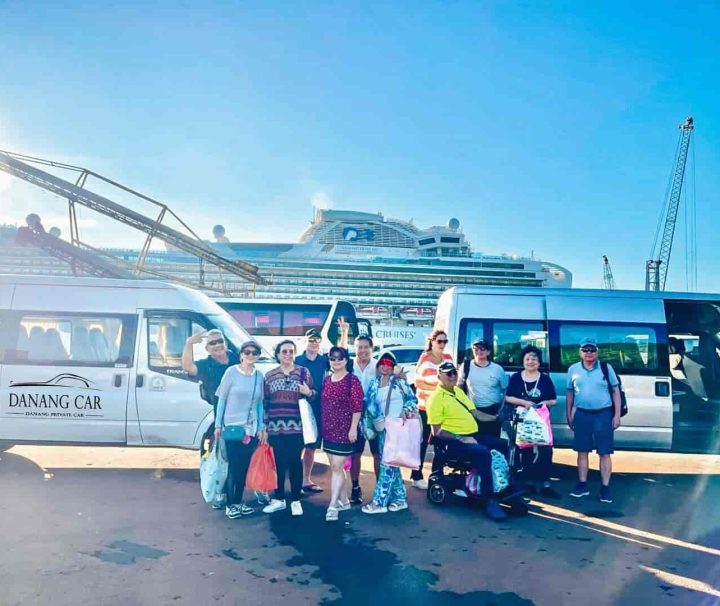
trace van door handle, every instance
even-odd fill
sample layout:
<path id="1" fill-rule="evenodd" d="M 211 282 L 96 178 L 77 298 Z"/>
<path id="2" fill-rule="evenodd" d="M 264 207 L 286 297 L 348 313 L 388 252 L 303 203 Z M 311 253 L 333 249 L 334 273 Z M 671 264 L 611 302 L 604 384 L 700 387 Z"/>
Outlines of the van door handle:
<path id="1" fill-rule="evenodd" d="M 118 374 L 114 375 L 113 383 L 116 388 L 118 388 L 122 386 L 122 375 Z"/>
<path id="2" fill-rule="evenodd" d="M 137 375 L 136 378 L 136 388 L 140 388 L 143 387 L 144 383 L 144 375 Z"/>

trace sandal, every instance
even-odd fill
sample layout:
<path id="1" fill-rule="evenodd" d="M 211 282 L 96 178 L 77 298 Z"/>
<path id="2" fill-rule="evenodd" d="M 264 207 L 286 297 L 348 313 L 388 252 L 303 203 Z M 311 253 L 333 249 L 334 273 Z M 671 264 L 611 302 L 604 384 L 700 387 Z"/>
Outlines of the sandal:
<path id="1" fill-rule="evenodd" d="M 391 512 L 396 512 L 408 509 L 408 505 L 406 501 L 398 501 L 396 502 L 390 503 L 388 506 L 388 510 Z"/>
<path id="2" fill-rule="evenodd" d="M 368 503 L 361 508 L 362 512 L 368 514 L 379 514 L 388 512 L 388 507 L 377 505 L 373 503 Z"/>
<path id="3" fill-rule="evenodd" d="M 338 521 L 339 517 L 339 513 L 337 508 L 333 507 L 328 507 L 325 518 L 327 522 L 329 522 Z"/>
<path id="4" fill-rule="evenodd" d="M 306 485 L 302 486 L 302 490 L 306 492 L 307 493 L 319 493 L 323 492 L 323 488 L 314 483 L 313 483 Z"/>
<path id="5" fill-rule="evenodd" d="M 351 505 L 350 501 L 344 502 L 338 500 L 338 504 L 337 509 L 339 511 L 346 511 L 351 509 Z"/>

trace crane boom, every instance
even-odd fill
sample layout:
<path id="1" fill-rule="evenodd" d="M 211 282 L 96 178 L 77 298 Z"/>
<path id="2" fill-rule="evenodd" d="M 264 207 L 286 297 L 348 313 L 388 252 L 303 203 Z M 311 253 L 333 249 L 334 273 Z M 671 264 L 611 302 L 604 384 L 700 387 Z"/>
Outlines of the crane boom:
<path id="1" fill-rule="evenodd" d="M 616 287 L 613 274 L 610 265 L 608 257 L 605 255 L 602 256 L 603 264 L 603 287 L 606 289 L 615 289 Z"/>
<path id="2" fill-rule="evenodd" d="M 681 196 L 685 175 L 688 152 L 694 127 L 694 121 L 692 117 L 688 117 L 684 123 L 679 126 L 681 132 L 674 161 L 671 185 L 662 215 L 651 254 L 651 259 L 646 262 L 646 290 L 661 291 L 665 288 Z M 662 227 L 662 237 L 658 240 L 661 225 Z"/>

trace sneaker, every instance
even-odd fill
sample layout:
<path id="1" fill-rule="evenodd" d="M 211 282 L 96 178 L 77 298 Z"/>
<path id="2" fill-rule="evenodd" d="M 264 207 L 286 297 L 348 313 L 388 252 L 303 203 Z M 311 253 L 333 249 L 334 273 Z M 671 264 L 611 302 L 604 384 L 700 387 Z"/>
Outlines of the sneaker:
<path id="1" fill-rule="evenodd" d="M 406 501 L 397 501 L 399 502 L 394 502 L 389 504 L 387 509 L 391 512 L 396 512 L 408 509 L 408 505 Z"/>
<path id="2" fill-rule="evenodd" d="M 291 504 L 291 514 L 294 516 L 299 516 L 303 515 L 303 509 L 300 501 L 292 501 Z"/>
<path id="3" fill-rule="evenodd" d="M 262 511 L 265 513 L 272 513 L 284 510 L 286 509 L 286 501 L 284 500 L 272 499 L 268 505 L 264 507 Z"/>
<path id="4" fill-rule="evenodd" d="M 244 503 L 241 503 L 238 507 L 241 513 L 241 515 L 245 516 L 250 515 L 255 512 L 255 509 L 249 506 Z"/>
<path id="5" fill-rule="evenodd" d="M 224 498 L 213 501 L 211 505 L 212 509 L 217 510 L 221 510 L 225 508 L 226 507 L 226 503 Z"/>
<path id="6" fill-rule="evenodd" d="M 271 500 L 270 496 L 268 493 L 258 492 L 260 491 L 255 491 L 255 495 L 258 505 L 263 506 L 269 504 Z"/>
<path id="7" fill-rule="evenodd" d="M 546 498 L 555 499 L 560 499 L 561 495 L 551 486 L 549 482 L 545 482 L 540 490 L 540 494 Z"/>
<path id="8" fill-rule="evenodd" d="M 501 521 L 506 520 L 507 516 L 502 509 L 496 500 L 491 498 L 492 499 L 488 499 L 486 507 L 486 513 L 488 517 L 495 521 Z"/>
<path id="9" fill-rule="evenodd" d="M 587 485 L 587 482 L 578 482 L 575 488 L 570 494 L 571 497 L 579 498 L 589 496 L 590 492 Z"/>
<path id="10" fill-rule="evenodd" d="M 352 488 L 350 502 L 353 504 L 362 504 L 363 500 L 362 499 L 362 490 L 360 486 L 353 486 Z"/>
<path id="11" fill-rule="evenodd" d="M 412 483 L 412 487 L 422 490 L 427 490 L 428 486 L 428 481 L 425 479 L 420 479 L 418 480 L 413 480 Z"/>
<path id="12" fill-rule="evenodd" d="M 225 512 L 226 516 L 230 519 L 235 519 L 239 518 L 243 515 L 239 506 L 233 505 L 226 507 Z"/>
<path id="13" fill-rule="evenodd" d="M 609 486 L 601 486 L 599 493 L 599 500 L 604 503 L 611 503 L 613 502 Z"/>
<path id="14" fill-rule="evenodd" d="M 361 509 L 363 513 L 370 514 L 379 514 L 388 512 L 388 507 L 377 505 L 371 502 L 365 505 Z"/>

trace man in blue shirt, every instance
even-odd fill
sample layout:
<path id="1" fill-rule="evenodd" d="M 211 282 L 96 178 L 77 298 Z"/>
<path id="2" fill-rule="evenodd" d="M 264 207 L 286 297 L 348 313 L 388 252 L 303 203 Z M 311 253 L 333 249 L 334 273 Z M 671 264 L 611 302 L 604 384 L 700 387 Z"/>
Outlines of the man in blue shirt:
<path id="1" fill-rule="evenodd" d="M 621 403 L 618 377 L 611 365 L 607 364 L 608 380 L 606 381 L 598 359 L 598 347 L 595 339 L 587 338 L 580 343 L 581 361 L 569 367 L 567 377 L 567 387 L 566 410 L 568 426 L 574 431 L 573 448 L 578 454 L 577 461 L 579 482 L 569 496 L 578 498 L 590 495 L 587 483 L 589 453 L 595 448 L 600 459 L 601 486 L 599 496 L 601 502 L 612 503 L 609 485 L 612 468 L 611 455 L 614 451 L 614 430 L 620 426 L 621 418 Z"/>

